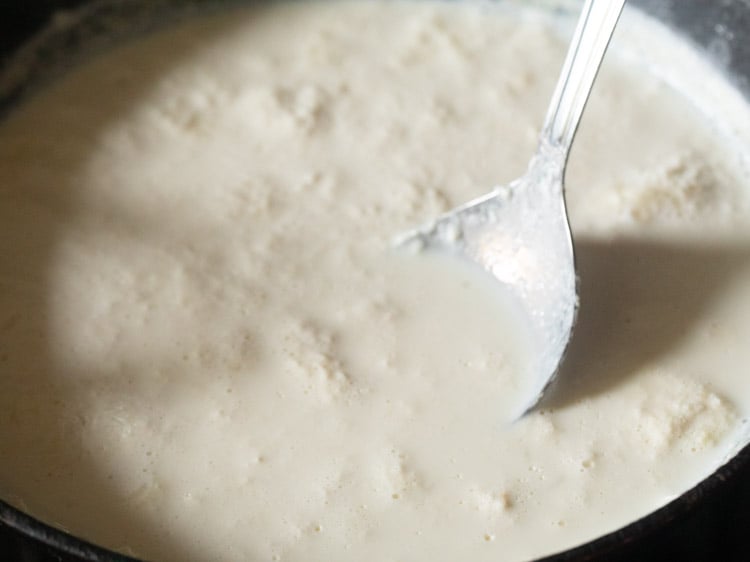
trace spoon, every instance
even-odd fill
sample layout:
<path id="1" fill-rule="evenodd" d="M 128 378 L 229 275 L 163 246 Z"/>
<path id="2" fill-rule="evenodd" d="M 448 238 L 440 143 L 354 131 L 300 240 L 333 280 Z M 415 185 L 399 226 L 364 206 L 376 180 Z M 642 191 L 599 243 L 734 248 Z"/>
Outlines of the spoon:
<path id="1" fill-rule="evenodd" d="M 397 244 L 420 250 L 433 249 L 447 250 L 475 262 L 506 286 L 527 313 L 531 331 L 540 350 L 532 367 L 531 393 L 519 416 L 524 415 L 537 404 L 557 373 L 571 338 L 578 307 L 577 282 L 573 245 L 564 198 L 564 179 L 567 160 L 584 107 L 625 0 L 586 0 L 580 16 L 542 128 L 537 148 L 523 176 L 439 217 L 434 221 L 401 237 Z"/>

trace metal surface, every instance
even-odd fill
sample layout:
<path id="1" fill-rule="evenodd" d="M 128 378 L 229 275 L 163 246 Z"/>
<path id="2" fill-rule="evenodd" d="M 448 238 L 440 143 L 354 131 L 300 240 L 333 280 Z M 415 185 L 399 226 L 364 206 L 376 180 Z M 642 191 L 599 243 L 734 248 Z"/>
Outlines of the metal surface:
<path id="1" fill-rule="evenodd" d="M 577 284 L 573 246 L 564 197 L 565 166 L 580 119 L 601 62 L 623 6 L 625 0 L 587 0 L 584 4 L 543 125 L 537 149 L 524 176 L 505 186 L 497 187 L 489 194 L 451 211 L 421 229 L 406 234 L 398 244 L 450 252 L 478 264 L 500 282 L 522 307 L 538 351 L 529 375 L 532 379 L 527 398 L 519 407 L 521 416 L 537 404 L 557 373 L 572 334 L 578 306 Z"/>

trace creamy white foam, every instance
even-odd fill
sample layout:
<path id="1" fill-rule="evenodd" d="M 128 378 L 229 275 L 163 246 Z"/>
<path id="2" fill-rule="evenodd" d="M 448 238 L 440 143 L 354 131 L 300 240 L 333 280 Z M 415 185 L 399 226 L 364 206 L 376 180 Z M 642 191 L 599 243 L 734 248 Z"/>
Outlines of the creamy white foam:
<path id="1" fill-rule="evenodd" d="M 529 353 L 521 329 L 487 279 L 442 259 L 399 256 L 388 248 L 393 236 L 522 173 L 528 159 L 564 52 L 564 42 L 543 16 L 518 14 L 483 3 L 283 3 L 230 12 L 157 34 L 94 60 L 22 105 L 0 127 L 0 283 L 0 458 L 0 493 L 44 519 L 112 548 L 157 560 L 515 560 L 539 556 L 590 540 L 653 510 L 713 471 L 735 444 L 750 402 L 745 376 L 750 308 L 750 241 L 741 134 L 728 141 L 727 112 L 746 120 L 747 108 L 720 78 L 686 98 L 658 77 L 696 60 L 675 38 L 635 15 L 618 33 L 583 122 L 570 163 L 568 191 L 582 280 L 580 322 L 558 389 L 542 409 L 510 425 Z M 674 54 L 650 73 L 633 53 L 646 41 Z M 697 108 L 701 99 L 716 111 L 711 123 Z"/>

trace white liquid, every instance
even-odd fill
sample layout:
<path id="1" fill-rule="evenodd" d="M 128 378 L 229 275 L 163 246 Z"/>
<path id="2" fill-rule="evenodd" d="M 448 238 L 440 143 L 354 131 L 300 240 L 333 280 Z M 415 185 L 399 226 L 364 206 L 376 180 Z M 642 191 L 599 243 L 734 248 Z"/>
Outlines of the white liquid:
<path id="1" fill-rule="evenodd" d="M 276 4 L 208 19 L 145 39 L 88 64 L 21 107 L 0 128 L 0 330 L 0 494 L 46 520 L 109 547 L 155 560 L 515 560 L 540 556 L 593 539 L 657 508 L 713 471 L 736 442 L 750 399 L 745 377 L 750 309 L 748 194 L 737 162 L 746 147 L 722 140 L 690 103 L 623 56 L 606 61 L 571 158 L 568 194 L 583 284 L 581 316 L 569 360 L 546 409 L 509 424 L 523 390 L 528 353 L 523 331 L 487 280 L 439 258 L 399 257 L 387 248 L 393 236 L 520 174 L 530 156 L 565 46 L 542 19 L 481 5 L 365 3 Z M 628 53 L 627 33 L 612 48 Z"/>

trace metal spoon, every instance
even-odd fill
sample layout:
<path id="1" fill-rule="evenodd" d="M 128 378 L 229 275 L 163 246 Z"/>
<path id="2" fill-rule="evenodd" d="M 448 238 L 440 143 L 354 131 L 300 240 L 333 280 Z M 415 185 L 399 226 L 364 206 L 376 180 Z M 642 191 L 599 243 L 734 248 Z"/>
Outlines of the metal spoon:
<path id="1" fill-rule="evenodd" d="M 527 172 L 520 178 L 452 211 L 423 227 L 405 234 L 398 243 L 409 247 L 447 249 L 476 262 L 510 290 L 528 313 L 532 332 L 538 341 L 540 352 L 536 358 L 530 396 L 521 411 L 521 416 L 535 406 L 554 378 L 564 357 L 574 327 L 578 305 L 577 284 L 573 246 L 564 198 L 564 178 L 567 159 L 578 124 L 602 59 L 624 4 L 625 0 L 586 0 L 543 125 L 537 149 L 530 162 Z"/>

